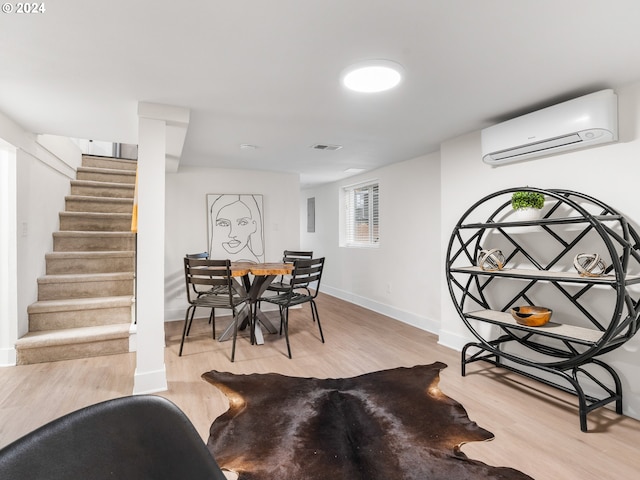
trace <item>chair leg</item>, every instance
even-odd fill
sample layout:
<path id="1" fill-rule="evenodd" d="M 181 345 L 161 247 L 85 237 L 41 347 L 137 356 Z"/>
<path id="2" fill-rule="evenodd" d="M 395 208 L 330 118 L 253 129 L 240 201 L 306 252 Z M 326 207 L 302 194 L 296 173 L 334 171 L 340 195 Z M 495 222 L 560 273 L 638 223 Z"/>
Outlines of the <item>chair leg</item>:
<path id="1" fill-rule="evenodd" d="M 317 306 L 313 298 L 310 302 L 311 306 L 312 314 L 314 321 L 317 321 L 322 343 L 325 343 L 323 333 L 320 322 Z"/>
<path id="2" fill-rule="evenodd" d="M 284 315 L 284 307 L 280 306 L 279 305 L 280 321 L 280 326 L 279 335 L 281 336 L 283 333 Z"/>
<path id="3" fill-rule="evenodd" d="M 288 333 L 288 316 L 289 310 L 288 308 L 284 308 L 284 317 L 283 315 L 284 320 L 283 325 L 284 323 L 284 330 L 286 342 L 288 353 L 289 358 L 292 359 L 292 357 Z"/>
<path id="4" fill-rule="evenodd" d="M 213 308 L 212 307 L 209 319 L 209 322 L 212 326 L 212 334 L 214 341 L 216 337 L 215 326 L 215 309 Z"/>
<path id="5" fill-rule="evenodd" d="M 186 312 L 185 316 L 185 320 L 179 352 L 179 356 L 183 355 L 182 354 L 185 337 L 188 336 L 188 332 L 190 328 L 193 317 L 193 313 L 195 310 L 195 306 L 190 305 Z M 191 309 L 191 317 L 189 313 Z"/>
<path id="6" fill-rule="evenodd" d="M 191 316 L 188 323 L 188 327 L 186 331 L 186 336 L 189 336 L 190 332 L 190 330 L 194 316 L 196 308 L 196 306 L 195 305 L 191 305 L 189 308 L 191 309 Z"/>
<path id="7" fill-rule="evenodd" d="M 232 316 L 234 324 L 234 329 L 232 345 L 231 360 L 231 362 L 234 362 L 235 356 L 236 343 L 238 327 L 238 316 L 234 308 L 232 312 Z"/>

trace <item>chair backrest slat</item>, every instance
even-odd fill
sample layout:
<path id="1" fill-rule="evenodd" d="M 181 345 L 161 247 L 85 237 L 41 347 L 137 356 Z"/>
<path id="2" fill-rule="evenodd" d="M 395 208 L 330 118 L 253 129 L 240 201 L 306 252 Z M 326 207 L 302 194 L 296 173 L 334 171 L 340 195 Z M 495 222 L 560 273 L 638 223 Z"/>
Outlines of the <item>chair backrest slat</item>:
<path id="1" fill-rule="evenodd" d="M 205 251 L 206 252 L 203 252 L 188 254 L 185 255 L 186 258 L 203 259 L 208 259 L 209 257 L 209 253 Z"/>
<path id="2" fill-rule="evenodd" d="M 285 250 L 283 256 L 283 263 L 292 263 L 298 259 L 313 259 L 313 251 L 303 251 Z"/>

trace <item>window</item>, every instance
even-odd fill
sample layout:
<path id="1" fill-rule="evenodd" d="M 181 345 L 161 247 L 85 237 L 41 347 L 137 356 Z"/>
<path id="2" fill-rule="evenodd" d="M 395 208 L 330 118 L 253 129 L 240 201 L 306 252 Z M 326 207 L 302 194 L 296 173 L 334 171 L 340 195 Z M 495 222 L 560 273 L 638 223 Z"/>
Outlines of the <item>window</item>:
<path id="1" fill-rule="evenodd" d="M 344 238 L 346 246 L 377 246 L 379 243 L 379 193 L 378 182 L 345 187 L 343 190 L 344 194 L 345 234 Z"/>

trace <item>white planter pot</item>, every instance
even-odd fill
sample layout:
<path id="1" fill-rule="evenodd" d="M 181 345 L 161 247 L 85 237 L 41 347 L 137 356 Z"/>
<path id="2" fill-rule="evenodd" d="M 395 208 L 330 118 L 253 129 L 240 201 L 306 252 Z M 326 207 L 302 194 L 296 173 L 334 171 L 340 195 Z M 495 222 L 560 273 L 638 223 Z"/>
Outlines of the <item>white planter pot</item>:
<path id="1" fill-rule="evenodd" d="M 513 221 L 531 221 L 540 219 L 541 217 L 542 210 L 535 208 L 530 207 L 514 210 L 512 218 Z"/>

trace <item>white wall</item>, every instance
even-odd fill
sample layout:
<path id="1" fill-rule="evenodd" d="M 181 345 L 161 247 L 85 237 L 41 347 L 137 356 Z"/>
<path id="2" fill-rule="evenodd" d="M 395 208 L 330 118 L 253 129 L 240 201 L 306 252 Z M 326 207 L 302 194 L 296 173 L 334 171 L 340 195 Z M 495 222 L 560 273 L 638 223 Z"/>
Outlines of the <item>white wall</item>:
<path id="1" fill-rule="evenodd" d="M 165 321 L 183 319 L 187 305 L 185 288 L 183 258 L 185 254 L 208 250 L 207 245 L 207 226 L 206 195 L 218 193 L 233 194 L 263 194 L 265 249 L 265 261 L 280 261 L 284 249 L 295 249 L 299 247 L 300 220 L 298 210 L 300 191 L 298 175 L 255 171 L 193 167 L 183 167 L 176 173 L 167 174 L 166 181 L 165 286 Z"/>
<path id="2" fill-rule="evenodd" d="M 395 164 L 338 182 L 303 191 L 300 199 L 301 247 L 306 250 L 313 250 L 315 256 L 327 256 L 321 291 L 366 307 L 432 332 L 438 332 L 440 313 L 440 287 L 441 267 L 438 256 L 440 241 L 439 231 L 440 213 L 440 170 L 438 154 L 431 154 Z M 379 181 L 380 244 L 378 248 L 349 248 L 339 246 L 339 200 L 342 187 L 373 179 Z M 307 233 L 306 217 L 307 200 L 315 196 L 315 233 Z"/>
<path id="3" fill-rule="evenodd" d="M 0 138 L 0 277 L 0 365 L 14 365 L 16 361 L 15 341 L 17 337 L 18 326 L 17 293 L 18 289 L 17 276 L 17 264 L 16 260 L 17 244 L 16 220 L 17 214 L 16 156 L 15 148 Z"/>
<path id="4" fill-rule="evenodd" d="M 640 215 L 640 204 L 637 193 L 640 174 L 640 83 L 618 88 L 620 139 L 617 143 L 525 162 L 493 168 L 481 162 L 480 132 L 476 132 L 445 142 L 441 148 L 441 239 L 439 257 L 442 263 L 439 271 L 444 273 L 444 263 L 449 237 L 456 223 L 468 207 L 485 195 L 504 188 L 522 186 L 569 189 L 590 195 L 618 210 L 629 218 L 635 229 L 639 229 Z M 640 417 L 640 334 L 622 347 L 604 356 L 604 360 L 610 363 L 620 375 L 623 383 L 625 413 L 636 418 Z M 454 308 L 442 274 L 440 342 L 457 349 L 472 338 Z"/>
<path id="5" fill-rule="evenodd" d="M 18 269 L 18 282 L 17 303 L 18 319 L 17 334 L 18 338 L 28 331 L 27 306 L 37 300 L 37 278 L 45 274 L 45 254 L 52 251 L 52 235 L 59 227 L 59 212 L 64 210 L 64 197 L 70 192 L 70 180 L 75 178 L 75 171 L 81 160 L 80 150 L 76 148 L 68 140 L 49 136 L 38 136 L 25 130 L 11 119 L 0 112 L 0 137 L 16 148 L 16 219 L 17 251 L 15 252 Z"/>

